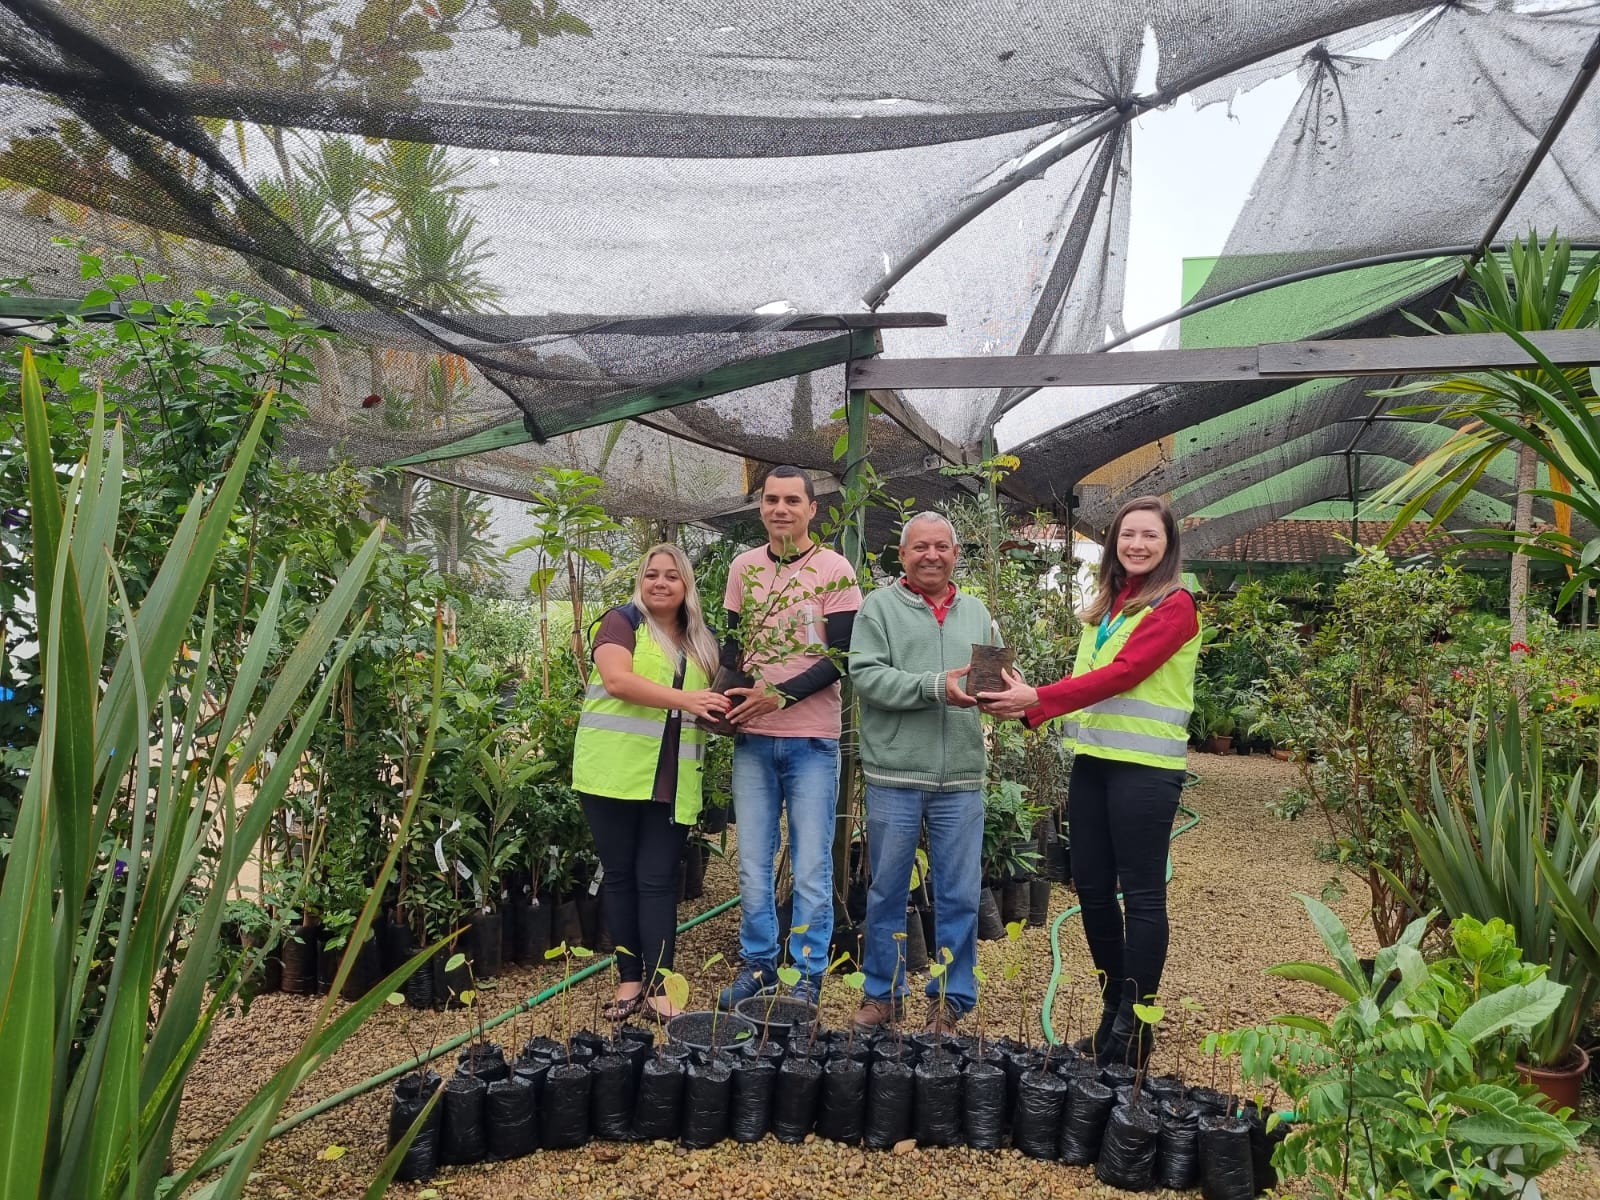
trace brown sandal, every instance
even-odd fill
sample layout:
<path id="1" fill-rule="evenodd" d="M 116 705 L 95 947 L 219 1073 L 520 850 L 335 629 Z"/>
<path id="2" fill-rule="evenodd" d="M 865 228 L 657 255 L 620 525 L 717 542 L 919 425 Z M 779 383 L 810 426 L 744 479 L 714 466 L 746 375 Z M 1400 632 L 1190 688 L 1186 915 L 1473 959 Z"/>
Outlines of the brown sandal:
<path id="1" fill-rule="evenodd" d="M 641 1010 L 647 1000 L 643 991 L 631 997 L 614 999 L 603 1006 L 601 1010 L 602 1019 L 609 1023 L 622 1024 Z"/>

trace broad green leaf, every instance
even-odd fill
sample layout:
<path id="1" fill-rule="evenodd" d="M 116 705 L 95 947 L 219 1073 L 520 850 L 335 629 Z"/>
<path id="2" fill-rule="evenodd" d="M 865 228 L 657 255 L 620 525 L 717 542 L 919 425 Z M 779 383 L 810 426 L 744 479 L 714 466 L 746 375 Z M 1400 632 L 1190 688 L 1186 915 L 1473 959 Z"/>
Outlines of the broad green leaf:
<path id="1" fill-rule="evenodd" d="M 1268 969 L 1268 973 L 1284 978 L 1310 983 L 1329 991 L 1352 1003 L 1359 999 L 1361 994 L 1357 988 L 1341 976 L 1324 965 L 1306 962 L 1292 962 L 1274 965 Z"/>
<path id="2" fill-rule="evenodd" d="M 779 980 L 784 986 L 792 987 L 799 983 L 802 974 L 799 969 L 789 964 L 778 968 L 777 975 Z"/>
<path id="3" fill-rule="evenodd" d="M 449 957 L 445 965 L 446 972 L 452 972 L 462 969 L 466 964 L 466 958 L 465 954 L 461 952 L 457 952 Z"/>

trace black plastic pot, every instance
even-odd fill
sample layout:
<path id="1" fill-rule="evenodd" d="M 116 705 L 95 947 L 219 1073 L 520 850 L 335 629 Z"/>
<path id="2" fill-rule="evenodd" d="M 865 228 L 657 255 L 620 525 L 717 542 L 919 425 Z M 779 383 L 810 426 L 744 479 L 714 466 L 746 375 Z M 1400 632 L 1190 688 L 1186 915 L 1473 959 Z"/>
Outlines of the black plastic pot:
<path id="1" fill-rule="evenodd" d="M 1027 925 L 1031 927 L 1041 927 L 1047 924 L 1052 893 L 1052 884 L 1048 878 L 1036 877 L 1029 881 L 1030 904 Z"/>
<path id="2" fill-rule="evenodd" d="M 487 1083 L 473 1076 L 458 1073 L 446 1083 L 441 1103 L 444 1113 L 440 1142 L 442 1163 L 453 1165 L 463 1165 L 481 1161 L 487 1152 L 487 1130 L 486 1117 Z"/>
<path id="3" fill-rule="evenodd" d="M 1019 1082 L 1012 1128 L 1013 1146 L 1029 1157 L 1042 1160 L 1055 1160 L 1059 1155 L 1060 1133 L 1068 1086 L 1059 1076 L 1038 1069 L 1024 1073 Z"/>
<path id="4" fill-rule="evenodd" d="M 388 1132 L 388 1148 L 395 1147 L 421 1115 L 428 1101 L 443 1080 L 436 1074 L 429 1071 L 424 1073 L 414 1072 L 400 1078 L 393 1087 Z M 443 1114 L 441 1106 L 436 1102 L 424 1124 L 403 1157 L 395 1177 L 399 1181 L 423 1181 L 433 1178 L 439 1165 L 439 1135 Z"/>
<path id="5" fill-rule="evenodd" d="M 1203 1200 L 1252 1200 L 1256 1194 L 1249 1124 L 1244 1120 L 1225 1116 L 1209 1115 L 1200 1117 L 1197 1128 Z"/>
<path id="6" fill-rule="evenodd" d="M 543 964 L 545 953 L 550 947 L 551 914 L 553 906 L 533 896 L 524 896 L 512 902 L 515 913 L 514 960 L 520 964 L 538 967 Z"/>
<path id="7" fill-rule="evenodd" d="M 590 1069 L 591 1077 L 590 1114 L 592 1135 L 601 1139 L 621 1141 L 631 1137 L 635 1100 L 634 1071 L 632 1062 L 620 1054 L 603 1054 L 594 1061 Z"/>
<path id="8" fill-rule="evenodd" d="M 1198 1112 L 1192 1103 L 1182 1098 L 1162 1100 L 1157 1109 L 1160 1128 L 1155 1171 L 1155 1182 L 1159 1187 L 1181 1191 L 1194 1187 L 1200 1180 L 1198 1137 Z"/>
<path id="9" fill-rule="evenodd" d="M 667 1022 L 665 1028 L 667 1038 L 671 1042 L 701 1052 L 712 1049 L 714 1035 L 716 1048 L 733 1048 L 754 1036 L 758 1036 L 758 1030 L 754 1023 L 740 1015 L 707 1011 L 685 1012 Z"/>
<path id="10" fill-rule="evenodd" d="M 604 939 L 602 903 L 598 895 L 591 896 L 585 889 L 577 898 L 576 902 L 581 930 L 580 944 L 593 950 L 601 951 Z"/>
<path id="11" fill-rule="evenodd" d="M 414 956 L 418 948 L 409 925 L 387 919 L 380 927 L 379 937 L 382 973 L 386 975 L 397 969 Z"/>
<path id="12" fill-rule="evenodd" d="M 724 694 L 731 689 L 752 687 L 754 683 L 754 675 L 725 666 L 720 666 L 712 682 L 712 690 Z M 721 714 L 714 716 L 696 717 L 695 721 L 698 726 L 710 733 L 725 736 L 734 736 L 738 731 L 738 727 L 731 724 Z"/>
<path id="13" fill-rule="evenodd" d="M 539 1110 L 541 1146 L 548 1149 L 572 1149 L 586 1144 L 590 1136 L 589 1118 L 590 1110 L 591 1076 L 588 1066 L 562 1063 L 551 1068 L 546 1077 L 545 1090 Z"/>
<path id="14" fill-rule="evenodd" d="M 719 835 L 725 831 L 729 822 L 729 810 L 728 806 L 712 805 L 708 804 L 702 809 L 699 820 L 699 826 L 702 831 L 710 835 Z"/>
<path id="15" fill-rule="evenodd" d="M 1025 878 L 1008 880 L 1002 885 L 1001 908 L 1002 920 L 1008 924 L 1015 921 L 1026 922 L 1030 914 L 1031 899 L 1029 881 Z"/>
<path id="16" fill-rule="evenodd" d="M 1047 844 L 1044 868 L 1047 875 L 1053 882 L 1070 883 L 1072 879 L 1069 844 L 1063 840 L 1056 840 Z"/>
<path id="17" fill-rule="evenodd" d="M 577 901 L 569 899 L 555 905 L 552 915 L 550 938 L 552 947 L 563 942 L 570 946 L 583 944 L 585 935 Z"/>
<path id="18" fill-rule="evenodd" d="M 512 1077 L 488 1084 L 485 1107 L 489 1158 L 497 1160 L 514 1159 L 531 1153 L 538 1148 L 538 1133 L 535 1089 L 531 1081 L 520 1077 Z"/>
<path id="19" fill-rule="evenodd" d="M 836 922 L 830 939 L 830 963 L 842 957 L 846 960 L 838 965 L 838 970 L 845 972 L 862 969 L 864 962 L 863 940 L 864 936 L 864 928 L 853 922 Z"/>
<path id="20" fill-rule="evenodd" d="M 800 1144 L 812 1129 L 816 1118 L 821 1091 L 822 1067 L 818 1061 L 788 1056 L 779 1070 L 772 1116 L 772 1132 L 778 1141 L 789 1144 Z"/>
<path id="21" fill-rule="evenodd" d="M 967 1063 L 962 1074 L 962 1099 L 963 1129 L 966 1143 L 975 1149 L 992 1150 L 1000 1147 L 1006 1124 L 1006 1079 L 1002 1067 L 989 1062 Z"/>
<path id="22" fill-rule="evenodd" d="M 803 1030 L 818 1019 L 816 1006 L 800 1000 L 774 994 L 746 998 L 735 1006 L 735 1012 L 756 1027 L 756 1040 L 761 1039 L 764 1026 L 766 1041 L 783 1043 L 790 1037 L 793 1029 L 797 1027 Z"/>
<path id="23" fill-rule="evenodd" d="M 912 1136 L 916 1087 L 914 1068 L 906 1063 L 889 1061 L 877 1061 L 869 1069 L 867 1114 L 864 1129 L 865 1145 L 875 1149 L 888 1149 Z"/>
<path id="24" fill-rule="evenodd" d="M 471 1042 L 458 1052 L 458 1072 L 471 1075 L 490 1083 L 506 1079 L 510 1074 L 510 1066 L 505 1060 L 503 1048 L 499 1044 L 491 1042 Z"/>
<path id="25" fill-rule="evenodd" d="M 865 1063 L 849 1058 L 829 1061 L 823 1068 L 821 1097 L 816 1129 L 819 1136 L 848 1145 L 858 1144 L 863 1136 L 866 1109 L 868 1072 Z"/>
<path id="26" fill-rule="evenodd" d="M 675 1139 L 679 1133 L 686 1064 L 683 1059 L 658 1053 L 645 1063 L 637 1094 L 632 1129 L 634 1138 L 646 1141 Z"/>
<path id="27" fill-rule="evenodd" d="M 321 930 L 314 926 L 297 925 L 286 927 L 280 949 L 283 964 L 282 990 L 288 994 L 311 995 L 316 993 L 318 985 L 318 955 L 321 939 Z"/>
<path id="28" fill-rule="evenodd" d="M 729 1132 L 733 1141 L 744 1144 L 760 1141 L 770 1128 L 778 1071 L 777 1065 L 771 1059 L 746 1057 L 732 1066 L 732 1086 L 729 1109 Z"/>
<path id="29" fill-rule="evenodd" d="M 1002 918 L 999 902 L 993 890 L 987 887 L 980 890 L 979 901 L 977 935 L 980 941 L 993 941 L 1003 939 L 1005 935 L 1005 924 Z"/>
<path id="30" fill-rule="evenodd" d="M 1067 1100 L 1060 1140 L 1061 1159 L 1071 1165 L 1087 1166 L 1095 1162 L 1100 1155 L 1106 1124 L 1114 1104 L 1114 1094 L 1111 1088 L 1096 1079 L 1081 1078 L 1067 1085 Z"/>
<path id="31" fill-rule="evenodd" d="M 370 932 L 356 954 L 341 992 L 342 998 L 353 1002 L 368 994 L 383 978 L 381 951 L 376 936 Z M 323 992 L 330 990 L 347 947 L 343 945 L 331 948 L 325 945 L 319 950 L 319 970 L 318 991 Z"/>
<path id="32" fill-rule="evenodd" d="M 1096 1163 L 1096 1176 L 1100 1181 L 1125 1190 L 1140 1191 L 1148 1189 L 1152 1184 L 1160 1134 L 1160 1124 L 1155 1112 L 1141 1104 L 1116 1106 L 1107 1122 L 1101 1152 Z"/>
<path id="33" fill-rule="evenodd" d="M 680 1143 L 689 1148 L 707 1148 L 722 1140 L 728 1134 L 733 1072 L 731 1066 L 721 1061 L 712 1061 L 705 1064 L 691 1064 L 685 1073 L 684 1108 Z"/>
<path id="34" fill-rule="evenodd" d="M 961 1107 L 962 1084 L 957 1057 L 943 1054 L 936 1057 L 925 1055 L 915 1070 L 915 1134 L 918 1144 L 924 1146 L 951 1146 L 959 1143 L 963 1135 Z"/>
<path id="35" fill-rule="evenodd" d="M 480 981 L 496 978 L 501 973 L 502 958 L 503 918 L 499 912 L 476 912 L 470 919 L 469 937 L 475 974 Z"/>
<path id="36" fill-rule="evenodd" d="M 470 960 L 464 962 L 453 970 L 447 969 L 447 965 L 457 952 L 467 953 L 466 938 L 457 938 L 454 943 L 448 943 L 441 947 L 432 960 L 434 1007 L 452 1009 L 462 1007 L 460 996 L 473 987 Z"/>
<path id="37" fill-rule="evenodd" d="M 906 914 L 905 931 L 907 936 L 903 944 L 904 958 L 904 970 L 909 975 L 926 971 L 929 965 L 929 951 L 921 916 L 915 908 L 908 908 Z"/>
<path id="38" fill-rule="evenodd" d="M 684 857 L 684 885 L 682 898 L 688 902 L 703 897 L 706 863 L 698 848 L 697 844 L 691 841 L 685 846 Z"/>

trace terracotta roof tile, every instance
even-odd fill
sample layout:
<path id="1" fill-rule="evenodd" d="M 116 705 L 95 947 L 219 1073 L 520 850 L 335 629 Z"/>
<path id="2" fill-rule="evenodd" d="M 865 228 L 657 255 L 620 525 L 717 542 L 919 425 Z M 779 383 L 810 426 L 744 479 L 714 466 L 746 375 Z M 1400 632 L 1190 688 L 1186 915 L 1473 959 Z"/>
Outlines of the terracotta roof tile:
<path id="1" fill-rule="evenodd" d="M 1351 523 L 1347 520 L 1280 519 L 1266 524 L 1221 547 L 1205 552 L 1204 561 L 1232 561 L 1266 563 L 1310 563 L 1348 558 Z M 1457 539 L 1444 530 L 1427 534 L 1427 522 L 1419 521 L 1410 524 L 1390 545 L 1388 551 L 1392 557 L 1405 558 L 1420 554 L 1440 554 L 1457 544 Z M 1381 521 L 1362 521 L 1357 524 L 1359 543 L 1370 546 L 1377 544 L 1388 530 L 1390 523 Z M 1190 517 L 1181 523 L 1185 530 L 1194 529 L 1205 522 Z M 1490 551 L 1472 551 L 1470 557 L 1500 557 Z"/>

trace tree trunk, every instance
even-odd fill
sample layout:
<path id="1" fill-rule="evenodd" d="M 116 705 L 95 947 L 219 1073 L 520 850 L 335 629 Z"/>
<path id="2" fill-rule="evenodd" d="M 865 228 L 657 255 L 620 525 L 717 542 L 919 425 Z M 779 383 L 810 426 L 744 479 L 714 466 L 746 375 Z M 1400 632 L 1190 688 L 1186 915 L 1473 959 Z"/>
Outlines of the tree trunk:
<path id="1" fill-rule="evenodd" d="M 1529 557 L 1521 552 L 1512 554 L 1510 565 L 1509 602 L 1510 640 L 1514 646 L 1526 645 L 1528 633 Z M 1514 529 L 1519 542 L 1531 532 L 1533 498 L 1531 493 L 1536 484 L 1538 459 L 1536 452 L 1529 446 L 1521 445 L 1518 453 L 1516 477 L 1516 496 L 1514 514 Z M 1522 650 L 1515 650 L 1512 657 L 1521 658 Z"/>

